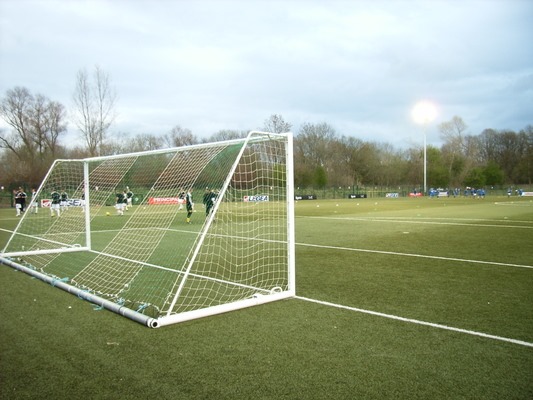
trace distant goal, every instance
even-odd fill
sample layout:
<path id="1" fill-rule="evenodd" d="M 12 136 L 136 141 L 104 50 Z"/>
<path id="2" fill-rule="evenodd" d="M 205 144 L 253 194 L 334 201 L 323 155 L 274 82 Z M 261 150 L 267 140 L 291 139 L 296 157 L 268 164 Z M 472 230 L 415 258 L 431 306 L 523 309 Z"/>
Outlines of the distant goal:
<path id="1" fill-rule="evenodd" d="M 252 131 L 243 139 L 87 159 L 55 161 L 37 192 L 38 208 L 28 208 L 0 254 L 0 262 L 20 270 L 93 303 L 150 327 L 158 327 L 295 296 L 294 211 L 292 135 Z"/>

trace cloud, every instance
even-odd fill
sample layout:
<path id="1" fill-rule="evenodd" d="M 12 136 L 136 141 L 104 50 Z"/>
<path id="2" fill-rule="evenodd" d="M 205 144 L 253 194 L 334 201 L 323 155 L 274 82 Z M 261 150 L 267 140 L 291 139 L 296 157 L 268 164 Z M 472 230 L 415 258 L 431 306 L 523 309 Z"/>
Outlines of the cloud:
<path id="1" fill-rule="evenodd" d="M 409 146 L 420 130 L 410 118 L 411 109 L 418 100 L 431 99 L 438 105 L 439 114 L 427 138 L 439 141 L 436 125 L 457 115 L 464 119 L 473 135 L 486 128 L 518 130 L 531 123 L 533 56 L 530 25 L 533 15 L 533 3 L 526 0 L 454 1 L 225 1 L 51 1 L 0 1 L 0 94 L 15 86 L 24 86 L 34 93 L 39 92 L 70 107 L 76 72 L 83 68 L 90 70 L 97 65 L 109 74 L 119 96 L 115 132 L 164 134 L 178 124 L 203 138 L 222 129 L 258 129 L 271 114 L 280 114 L 297 129 L 302 124 L 328 122 L 339 134 L 356 136 L 366 140 L 386 141 L 399 146 Z"/>

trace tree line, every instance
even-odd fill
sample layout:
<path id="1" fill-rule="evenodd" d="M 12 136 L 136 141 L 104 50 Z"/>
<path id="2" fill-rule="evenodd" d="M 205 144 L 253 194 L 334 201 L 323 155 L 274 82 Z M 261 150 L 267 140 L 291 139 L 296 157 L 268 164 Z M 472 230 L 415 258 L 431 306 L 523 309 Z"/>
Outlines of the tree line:
<path id="1" fill-rule="evenodd" d="M 8 90 L 0 100 L 0 116 L 10 128 L 0 130 L 0 184 L 8 190 L 23 185 L 28 188 L 38 186 L 54 160 L 58 158 L 81 158 L 182 146 L 244 137 L 248 131 L 224 129 L 200 140 L 191 130 L 177 125 L 164 135 L 145 133 L 130 137 L 125 133 L 112 137 L 109 132 L 114 121 L 117 97 L 105 72 L 96 67 L 91 76 L 84 69 L 77 74 L 73 96 L 73 108 L 68 114 L 65 106 L 40 94 L 32 94 L 27 88 L 18 87 Z M 398 150 L 388 143 L 365 141 L 350 135 L 340 134 L 327 122 L 319 123 L 304 123 L 294 134 L 294 186 L 302 188 L 350 187 L 354 190 L 367 187 L 395 187 L 400 186 L 421 189 L 423 184 L 423 146 L 417 146 Z M 467 125 L 460 116 L 454 116 L 451 120 L 439 124 L 438 129 L 443 143 L 440 147 L 427 145 L 427 186 L 437 188 L 531 185 L 533 168 L 533 126 L 529 125 L 520 131 L 487 129 L 476 135 L 469 134 Z M 274 114 L 263 121 L 262 130 L 272 132 L 289 132 L 293 126 L 280 115 Z M 61 138 L 67 133 L 68 119 L 77 126 L 81 140 L 76 146 L 65 146 Z"/>

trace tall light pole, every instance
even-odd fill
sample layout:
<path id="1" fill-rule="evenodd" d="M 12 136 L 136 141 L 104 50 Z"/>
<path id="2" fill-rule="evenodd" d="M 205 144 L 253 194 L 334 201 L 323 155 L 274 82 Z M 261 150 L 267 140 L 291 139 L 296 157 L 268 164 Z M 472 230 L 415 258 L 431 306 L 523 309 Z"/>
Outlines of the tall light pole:
<path id="1" fill-rule="evenodd" d="M 427 130 L 428 124 L 433 121 L 436 116 L 436 108 L 431 102 L 427 101 L 421 101 L 415 105 L 412 111 L 412 116 L 414 121 L 419 124 L 423 124 L 424 144 L 424 162 L 423 160 L 424 168 L 424 195 L 428 194 L 427 193 L 427 159 L 426 150 L 427 146 L 426 142 Z"/>

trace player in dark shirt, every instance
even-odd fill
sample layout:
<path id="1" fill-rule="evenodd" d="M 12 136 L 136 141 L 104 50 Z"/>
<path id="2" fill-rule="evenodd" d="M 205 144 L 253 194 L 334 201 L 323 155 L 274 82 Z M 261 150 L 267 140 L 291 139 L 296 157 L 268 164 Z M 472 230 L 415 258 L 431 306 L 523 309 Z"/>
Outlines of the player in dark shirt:
<path id="1" fill-rule="evenodd" d="M 123 192 L 118 192 L 116 195 L 116 203 L 115 207 L 117 211 L 117 215 L 123 215 L 124 211 L 125 201 L 125 197 Z"/>
<path id="2" fill-rule="evenodd" d="M 205 198 L 206 214 L 206 218 L 210 214 L 212 210 L 218 196 L 219 195 L 212 190 L 211 190 Z"/>
<path id="3" fill-rule="evenodd" d="M 186 221 L 189 225 L 191 222 L 191 217 L 194 210 L 194 205 L 192 195 L 189 190 L 187 192 L 185 197 L 186 201 L 187 216 Z"/>
<path id="4" fill-rule="evenodd" d="M 68 206 L 68 195 L 65 190 L 62 190 L 60 197 L 61 197 L 60 205 L 61 211 L 66 211 Z"/>
<path id="5" fill-rule="evenodd" d="M 17 212 L 16 216 L 20 216 L 22 212 L 26 211 L 25 210 L 26 200 L 27 194 L 23 191 L 22 187 L 19 187 L 15 195 L 15 204 L 16 212 Z"/>
<path id="6" fill-rule="evenodd" d="M 51 193 L 51 197 L 52 201 L 50 211 L 51 211 L 51 215 L 53 218 L 55 213 L 59 218 L 60 214 L 60 209 L 61 197 L 59 193 L 55 190 L 54 189 Z"/>

